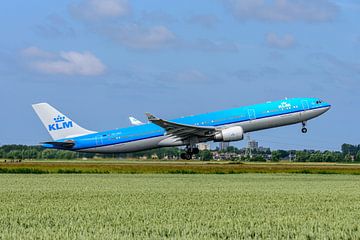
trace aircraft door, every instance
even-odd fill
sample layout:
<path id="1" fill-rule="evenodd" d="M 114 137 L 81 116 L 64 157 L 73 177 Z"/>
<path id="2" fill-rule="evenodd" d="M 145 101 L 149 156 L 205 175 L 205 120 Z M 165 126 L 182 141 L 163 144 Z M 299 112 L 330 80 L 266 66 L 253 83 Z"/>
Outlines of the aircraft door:
<path id="1" fill-rule="evenodd" d="M 248 111 L 249 119 L 252 120 L 256 119 L 255 110 L 253 109 L 248 109 Z"/>
<path id="2" fill-rule="evenodd" d="M 103 141 L 102 136 L 96 136 L 96 145 L 99 146 L 103 144 Z"/>
<path id="3" fill-rule="evenodd" d="M 309 104 L 307 100 L 302 100 L 303 111 L 304 110 L 308 110 L 309 108 Z"/>

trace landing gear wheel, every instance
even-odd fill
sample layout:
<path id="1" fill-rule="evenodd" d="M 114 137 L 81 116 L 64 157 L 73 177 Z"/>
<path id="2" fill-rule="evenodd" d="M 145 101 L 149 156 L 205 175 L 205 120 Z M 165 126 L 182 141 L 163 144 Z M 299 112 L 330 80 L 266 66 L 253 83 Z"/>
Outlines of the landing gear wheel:
<path id="1" fill-rule="evenodd" d="M 199 153 L 199 149 L 197 148 L 193 148 L 192 151 L 193 154 L 198 154 Z"/>
<path id="2" fill-rule="evenodd" d="M 302 133 L 307 133 L 306 123 L 308 122 L 304 121 L 302 123 L 302 130 L 301 128 Z"/>
<path id="3" fill-rule="evenodd" d="M 192 158 L 192 154 L 186 153 L 181 153 L 180 158 L 181 156 L 181 159 L 191 160 Z"/>

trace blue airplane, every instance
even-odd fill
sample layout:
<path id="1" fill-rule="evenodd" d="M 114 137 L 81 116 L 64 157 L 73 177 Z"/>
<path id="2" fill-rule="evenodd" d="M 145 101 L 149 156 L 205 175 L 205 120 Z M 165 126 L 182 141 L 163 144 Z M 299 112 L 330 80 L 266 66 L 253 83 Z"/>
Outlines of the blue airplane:
<path id="1" fill-rule="evenodd" d="M 37 114 L 53 140 L 54 141 L 43 142 L 41 146 L 48 148 L 97 153 L 125 153 L 163 147 L 176 146 L 186 146 L 185 151 L 181 155 L 181 159 L 191 159 L 193 154 L 200 153 L 196 144 L 203 142 L 212 141 L 218 142 L 222 141 L 226 142 L 243 140 L 245 133 L 299 123 L 302 124 L 302 132 L 307 133 L 306 122 L 324 113 L 330 109 L 331 105 L 317 98 L 293 98 L 288 99 L 243 107 L 179 118 L 171 120 L 166 120 L 156 117 L 150 113 L 146 113 L 149 123 L 142 123 L 129 118 L 135 125 L 130 127 L 100 132 L 91 131 L 83 128 L 47 103 L 40 103 L 32 105 Z"/>

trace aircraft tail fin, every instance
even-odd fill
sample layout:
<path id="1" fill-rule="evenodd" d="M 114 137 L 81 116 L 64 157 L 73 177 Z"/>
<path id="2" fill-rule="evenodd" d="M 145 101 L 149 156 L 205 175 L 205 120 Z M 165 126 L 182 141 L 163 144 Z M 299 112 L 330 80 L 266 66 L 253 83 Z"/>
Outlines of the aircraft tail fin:
<path id="1" fill-rule="evenodd" d="M 39 103 L 37 104 L 33 104 L 32 106 L 36 113 L 51 136 L 53 140 L 57 140 L 65 138 L 74 137 L 95 133 L 94 131 L 90 131 L 81 127 L 69 118 L 47 103 Z"/>

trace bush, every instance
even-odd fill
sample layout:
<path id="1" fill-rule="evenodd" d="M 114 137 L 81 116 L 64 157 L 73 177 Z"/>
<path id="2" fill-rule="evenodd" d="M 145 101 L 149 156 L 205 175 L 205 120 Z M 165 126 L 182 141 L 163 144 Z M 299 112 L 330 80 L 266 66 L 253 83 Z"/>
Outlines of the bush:
<path id="1" fill-rule="evenodd" d="M 251 161 L 260 162 L 266 162 L 266 160 L 263 156 L 259 155 L 254 156 L 251 160 Z"/>

